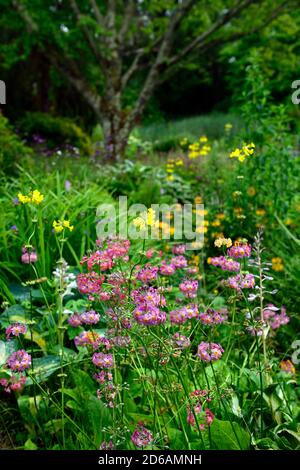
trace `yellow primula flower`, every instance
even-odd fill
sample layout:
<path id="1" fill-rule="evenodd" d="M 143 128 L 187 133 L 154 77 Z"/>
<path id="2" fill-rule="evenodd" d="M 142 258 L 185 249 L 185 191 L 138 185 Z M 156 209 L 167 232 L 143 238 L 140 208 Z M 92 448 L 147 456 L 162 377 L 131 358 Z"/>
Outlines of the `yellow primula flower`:
<path id="1" fill-rule="evenodd" d="M 267 212 L 263 209 L 261 208 L 256 210 L 256 215 L 260 217 L 265 215 L 266 213 Z"/>
<path id="2" fill-rule="evenodd" d="M 238 148 L 236 149 L 230 153 L 229 158 L 239 158 L 241 154 L 240 148 L 239 150 Z"/>
<path id="3" fill-rule="evenodd" d="M 255 188 L 251 186 L 250 186 L 247 191 L 247 194 L 251 197 L 255 196 L 256 192 Z"/>
<path id="4" fill-rule="evenodd" d="M 44 199 L 44 195 L 39 192 L 41 191 L 36 190 L 35 189 L 32 193 L 31 199 L 33 203 L 36 203 L 34 204 L 39 205 Z"/>
<path id="5" fill-rule="evenodd" d="M 274 257 L 273 259 L 272 257 L 272 269 L 275 271 L 279 272 L 284 271 L 284 266 L 282 258 L 278 257 Z"/>
<path id="6" fill-rule="evenodd" d="M 208 138 L 206 136 L 202 136 L 199 138 L 199 142 L 204 143 L 208 142 Z"/>
<path id="7" fill-rule="evenodd" d="M 44 200 L 44 195 L 39 192 L 41 191 L 37 190 L 35 190 L 26 195 L 21 194 L 23 193 L 18 193 L 18 197 L 19 201 L 23 204 L 32 203 L 38 205 Z"/>
<path id="8" fill-rule="evenodd" d="M 70 221 L 69 220 L 65 220 L 61 223 L 63 223 L 63 227 L 66 228 L 67 228 L 71 231 L 73 231 L 74 227 L 73 225 L 70 225 Z"/>
<path id="9" fill-rule="evenodd" d="M 220 220 L 219 221 L 218 219 L 214 221 L 210 224 L 214 227 L 218 227 L 222 225 L 221 224 Z"/>
<path id="10" fill-rule="evenodd" d="M 221 246 L 226 246 L 228 248 L 232 246 L 232 240 L 229 238 L 225 238 L 219 237 L 221 238 L 217 238 L 214 242 L 214 245 L 219 248 L 223 247 Z"/>
<path id="11" fill-rule="evenodd" d="M 140 214 L 142 215 L 134 219 L 133 220 L 133 225 L 141 230 L 143 230 L 148 226 L 154 226 L 158 227 L 158 221 L 155 220 L 155 213 L 154 209 L 150 208 L 149 208 L 146 213 Z"/>
<path id="12" fill-rule="evenodd" d="M 151 208 L 149 208 L 147 212 L 147 225 L 149 226 L 153 226 L 155 223 L 155 211 Z"/>
<path id="13" fill-rule="evenodd" d="M 253 155 L 255 146 L 255 144 L 253 143 L 246 144 L 244 143 L 242 147 L 242 149 L 238 148 L 235 149 L 235 150 L 230 153 L 229 158 L 236 158 L 241 162 L 243 162 L 248 156 Z"/>
<path id="14" fill-rule="evenodd" d="M 208 229 L 207 226 L 200 226 L 196 228 L 196 233 L 203 234 L 203 233 L 207 233 Z"/>
<path id="15" fill-rule="evenodd" d="M 17 198 L 18 196 L 19 201 L 23 204 L 29 203 L 31 202 L 31 198 L 29 198 L 29 197 L 22 194 L 23 193 L 18 193 Z"/>
<path id="16" fill-rule="evenodd" d="M 53 224 L 53 228 L 56 234 L 57 233 L 61 233 L 64 229 L 63 225 L 62 225 L 61 221 L 54 221 Z"/>
<path id="17" fill-rule="evenodd" d="M 68 220 L 60 220 L 56 221 L 56 219 L 53 223 L 53 228 L 55 233 L 59 234 L 59 233 L 63 232 L 64 229 L 68 229 L 71 233 L 73 231 L 74 227 L 73 225 L 70 225 L 70 221 Z"/>
<path id="18" fill-rule="evenodd" d="M 188 140 L 185 136 L 185 138 L 181 139 L 180 144 L 180 146 L 184 147 L 185 146 L 188 144 Z"/>

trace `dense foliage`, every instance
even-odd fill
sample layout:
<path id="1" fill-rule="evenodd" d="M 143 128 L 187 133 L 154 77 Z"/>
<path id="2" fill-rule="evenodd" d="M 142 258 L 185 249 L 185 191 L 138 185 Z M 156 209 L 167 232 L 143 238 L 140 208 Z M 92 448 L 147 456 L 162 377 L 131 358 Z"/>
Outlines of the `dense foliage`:
<path id="1" fill-rule="evenodd" d="M 299 392 L 297 386 L 297 331 L 299 327 L 297 296 L 299 273 L 299 201 L 298 187 L 299 159 L 296 139 L 289 130 L 289 117 L 284 107 L 274 105 L 269 99 L 259 68 L 253 62 L 245 84 L 242 124 L 227 122 L 217 138 L 183 132 L 174 125 L 174 141 L 168 154 L 154 150 L 155 139 L 142 140 L 148 129 L 140 129 L 129 142 L 128 159 L 117 165 L 102 165 L 60 149 L 43 156 L 35 146 L 36 156 L 24 159 L 17 178 L 4 178 L 1 191 L 1 247 L 2 339 L 0 343 L 2 414 L 5 425 L 4 445 L 32 449 L 128 449 L 141 448 L 166 449 L 294 449 L 299 447 Z M 154 203 L 175 204 L 175 212 L 185 203 L 203 204 L 204 222 L 196 229 L 204 235 L 204 244 L 191 251 L 173 238 L 173 215 L 158 224 L 161 235 L 170 232 L 170 240 L 96 240 L 96 208 L 102 202 L 117 204 L 119 195 L 128 195 L 130 203 L 139 202 L 149 207 Z M 156 218 L 149 210 L 144 225 L 153 225 Z"/>
<path id="2" fill-rule="evenodd" d="M 299 281 L 300 277 L 299 108 L 289 99 L 298 64 L 300 17 L 296 1 L 255 0 L 199 2 L 193 0 L 141 1 L 80 1 L 0 0 L 0 78 L 7 83 L 7 103 L 0 113 L 0 448 L 34 450 L 167 450 L 299 450 Z M 190 223 L 190 230 L 182 235 L 178 222 Z M 125 236 L 117 232 L 127 226 Z M 123 208 L 124 195 L 129 211 Z M 106 226 L 109 237 L 103 235 Z"/>

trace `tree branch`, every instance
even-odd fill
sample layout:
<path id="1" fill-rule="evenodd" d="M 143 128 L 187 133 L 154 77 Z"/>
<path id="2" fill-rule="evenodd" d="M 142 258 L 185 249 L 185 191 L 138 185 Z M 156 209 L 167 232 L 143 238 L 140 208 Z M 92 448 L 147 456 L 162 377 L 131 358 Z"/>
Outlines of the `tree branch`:
<path id="1" fill-rule="evenodd" d="M 29 33 L 37 32 L 39 29 L 37 24 L 30 15 L 27 10 L 24 4 L 20 1 L 16 0 L 12 0 L 12 4 L 15 9 L 16 9 L 20 16 L 23 20 L 26 26 Z"/>
<path id="2" fill-rule="evenodd" d="M 208 38 L 235 17 L 237 17 L 241 12 L 252 4 L 257 2 L 261 2 L 263 0 L 244 0 L 238 4 L 238 5 L 219 17 L 217 21 L 206 31 L 202 34 L 193 40 L 190 44 L 185 47 L 177 54 L 171 58 L 168 62 L 168 67 L 170 67 L 179 61 L 194 49 L 203 46 Z"/>
<path id="3" fill-rule="evenodd" d="M 128 0 L 125 10 L 124 15 L 123 21 L 118 35 L 118 41 L 121 45 L 124 41 L 130 26 L 131 21 L 135 10 L 135 4 L 134 0 Z"/>
<path id="4" fill-rule="evenodd" d="M 186 14 L 196 2 L 196 0 L 183 0 L 182 4 L 175 11 L 170 19 L 169 25 L 162 40 L 155 60 L 149 71 L 143 87 L 141 91 L 138 99 L 134 108 L 128 116 L 128 123 L 129 127 L 133 125 L 135 121 L 143 111 L 148 101 L 155 86 L 160 67 L 166 60 L 170 51 L 176 30 Z"/>
<path id="5" fill-rule="evenodd" d="M 70 5 L 76 17 L 78 23 L 86 38 L 87 42 L 89 45 L 97 61 L 101 61 L 101 56 L 99 51 L 91 34 L 87 26 L 83 25 L 81 22 L 81 16 L 82 16 L 77 3 L 76 0 L 69 0 Z"/>
<path id="6" fill-rule="evenodd" d="M 137 51 L 134 59 L 131 65 L 125 73 L 122 78 L 121 83 L 122 90 L 124 89 L 131 78 L 132 76 L 138 68 L 139 66 L 139 62 L 141 58 L 144 54 L 144 50 L 142 49 L 138 51 Z"/>
<path id="7" fill-rule="evenodd" d="M 107 27 L 110 30 L 114 30 L 115 26 L 116 12 L 116 0 L 107 0 L 108 5 L 107 9 L 107 13 L 105 19 Z"/>
<path id="8" fill-rule="evenodd" d="M 278 18 L 287 5 L 287 4 L 291 3 L 291 0 L 285 0 L 277 7 L 271 11 L 267 19 L 261 24 L 247 31 L 239 32 L 235 32 L 227 36 L 228 37 L 217 38 L 210 41 L 202 44 L 201 46 L 197 47 L 197 51 L 201 50 L 206 51 L 214 47 L 238 40 L 243 38 L 247 36 L 250 36 L 262 30 L 271 23 L 277 18 Z M 166 73 L 160 79 L 158 82 L 158 85 L 162 84 L 169 78 L 172 73 L 170 69 L 169 64 Z M 176 64 L 174 62 L 173 66 Z"/>
<path id="9" fill-rule="evenodd" d="M 61 74 L 68 80 L 70 84 L 74 86 L 79 93 L 83 96 L 85 100 L 90 106 L 94 111 L 96 115 L 100 120 L 102 119 L 101 108 L 101 97 L 96 93 L 92 90 L 84 78 L 80 77 L 80 73 L 75 63 L 69 59 L 64 56 L 64 62 L 62 65 L 57 57 L 55 53 L 49 56 L 50 61 Z"/>
<path id="10" fill-rule="evenodd" d="M 89 2 L 93 11 L 94 11 L 94 15 L 99 25 L 102 27 L 104 26 L 104 18 L 100 11 L 100 10 L 96 2 L 96 0 L 89 0 Z"/>

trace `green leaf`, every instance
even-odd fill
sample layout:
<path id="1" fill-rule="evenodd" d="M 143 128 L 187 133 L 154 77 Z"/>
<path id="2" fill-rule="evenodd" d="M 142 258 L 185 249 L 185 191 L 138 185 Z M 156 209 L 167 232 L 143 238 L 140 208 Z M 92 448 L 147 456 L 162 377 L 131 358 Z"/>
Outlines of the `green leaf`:
<path id="1" fill-rule="evenodd" d="M 7 326 L 11 323 L 17 323 L 15 322 L 25 323 L 26 321 L 26 312 L 24 308 L 20 305 L 16 304 L 9 307 L 1 314 L 0 318 L 0 322 L 3 326 Z"/>
<path id="2" fill-rule="evenodd" d="M 53 355 L 49 355 L 41 358 L 33 359 L 34 377 L 36 381 L 41 382 L 45 381 L 45 380 L 60 368 L 60 361 L 59 357 Z M 26 382 L 26 385 L 29 385 L 33 383 L 30 376 Z"/>
<path id="3" fill-rule="evenodd" d="M 212 442 L 215 449 L 224 450 L 246 450 L 250 448 L 250 436 L 248 432 L 241 428 L 239 424 L 235 422 L 223 421 L 216 419 L 214 419 L 210 429 Z"/>
<path id="4" fill-rule="evenodd" d="M 257 441 L 256 444 L 259 449 L 264 449 L 268 450 L 272 449 L 275 450 L 279 450 L 279 448 L 277 444 L 272 439 L 268 438 L 264 438 Z"/>
<path id="5" fill-rule="evenodd" d="M 175 428 L 168 428 L 168 434 L 170 439 L 169 446 L 170 444 L 170 449 L 175 450 L 180 450 L 185 448 L 186 444 L 184 438 L 183 432 Z"/>
<path id="6" fill-rule="evenodd" d="M 30 291 L 29 287 L 26 287 L 19 284 L 10 284 L 9 287 L 10 292 L 12 293 L 14 297 L 17 301 L 22 302 L 28 300 L 30 300 Z"/>
<path id="7" fill-rule="evenodd" d="M 36 444 L 29 438 L 29 440 L 28 438 L 24 445 L 24 450 L 37 450 L 38 448 Z"/>
<path id="8" fill-rule="evenodd" d="M 4 365 L 10 355 L 18 349 L 18 345 L 16 340 L 10 340 L 12 341 L 3 342 L 5 341 L 0 341 L 0 366 Z"/>

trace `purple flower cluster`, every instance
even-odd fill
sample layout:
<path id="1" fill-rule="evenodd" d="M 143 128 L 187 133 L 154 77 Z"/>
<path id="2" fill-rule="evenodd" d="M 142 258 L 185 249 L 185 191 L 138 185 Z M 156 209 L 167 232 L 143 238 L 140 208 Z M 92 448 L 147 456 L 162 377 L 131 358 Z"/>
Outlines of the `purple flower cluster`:
<path id="1" fill-rule="evenodd" d="M 153 305 L 152 306 L 140 305 L 133 311 L 133 315 L 136 321 L 140 324 L 144 326 L 157 326 L 166 321 L 166 312 L 162 311 L 157 307 Z"/>
<path id="2" fill-rule="evenodd" d="M 100 315 L 93 310 L 82 313 L 80 316 L 81 322 L 83 324 L 91 325 L 92 324 L 96 324 L 98 323 L 100 319 Z"/>
<path id="3" fill-rule="evenodd" d="M 111 269 L 114 265 L 114 260 L 122 258 L 124 262 L 129 260 L 127 254 L 131 245 L 129 240 L 110 239 L 105 241 L 99 240 L 95 243 L 102 249 L 96 251 L 89 256 L 86 256 L 82 259 L 81 264 L 87 264 L 88 270 L 90 271 L 96 266 L 102 271 L 106 271 Z"/>
<path id="4" fill-rule="evenodd" d="M 255 287 L 255 279 L 253 274 L 249 273 L 245 274 L 239 274 L 235 276 L 229 277 L 227 280 L 223 281 L 224 285 L 228 286 L 228 287 L 238 291 L 239 292 L 243 289 L 250 289 Z"/>
<path id="5" fill-rule="evenodd" d="M 182 255 L 178 255 L 180 256 L 176 256 L 171 259 L 171 264 L 177 268 L 183 268 L 187 267 L 187 259 Z"/>
<path id="6" fill-rule="evenodd" d="M 211 400 L 208 395 L 208 390 L 195 390 L 190 393 L 190 398 L 193 405 L 191 408 L 190 404 L 187 408 L 187 423 L 196 428 L 195 430 L 198 431 L 196 424 L 195 416 L 197 416 L 197 421 L 201 432 L 206 429 L 205 428 L 210 426 L 214 419 L 214 415 L 209 408 L 203 409 L 202 398 L 205 398 L 207 402 Z"/>
<path id="7" fill-rule="evenodd" d="M 98 294 L 101 292 L 101 288 L 104 281 L 104 276 L 100 275 L 93 271 L 91 271 L 87 273 L 82 273 L 77 276 L 77 285 L 78 289 L 81 294 L 93 295 Z"/>
<path id="8" fill-rule="evenodd" d="M 181 349 L 185 349 L 189 347 L 190 347 L 191 343 L 189 338 L 182 334 L 178 332 L 176 332 L 173 336 L 172 338 L 176 346 Z"/>
<path id="9" fill-rule="evenodd" d="M 75 313 L 68 318 L 68 322 L 71 326 L 75 328 L 80 326 L 82 324 L 81 315 L 77 313 Z"/>
<path id="10" fill-rule="evenodd" d="M 3 390 L 7 393 L 11 393 L 13 391 L 21 391 L 25 384 L 26 380 L 26 376 L 16 376 L 12 375 L 9 379 L 4 378 L 0 379 L 0 385 L 5 389 Z"/>
<path id="11" fill-rule="evenodd" d="M 138 271 L 136 278 L 142 282 L 147 283 L 149 283 L 155 280 L 156 280 L 159 268 L 156 266 L 152 266 L 148 264 Z"/>
<path id="12" fill-rule="evenodd" d="M 197 354 L 200 359 L 205 362 L 213 362 L 221 358 L 222 355 L 224 351 L 220 344 L 215 343 L 201 342 L 198 347 L 198 351 Z"/>
<path id="13" fill-rule="evenodd" d="M 112 337 L 110 340 L 110 344 L 113 346 L 120 348 L 126 348 L 130 345 L 131 341 L 131 337 L 129 336 L 124 336 L 119 335 Z"/>
<path id="14" fill-rule="evenodd" d="M 251 255 L 252 248 L 251 245 L 241 243 L 243 244 L 236 244 L 229 248 L 227 252 L 228 256 L 235 258 L 237 258 L 250 257 Z"/>
<path id="15" fill-rule="evenodd" d="M 91 331 L 84 331 L 74 338 L 74 342 L 77 347 L 86 346 L 90 346 L 94 349 L 98 349 L 99 346 L 101 342 L 101 338 L 102 338 L 97 332 Z"/>
<path id="16" fill-rule="evenodd" d="M 146 290 L 142 289 L 138 289 L 132 292 L 132 296 L 136 307 L 133 312 L 133 316 L 138 323 L 145 326 L 155 326 L 165 322 L 166 320 L 166 313 L 160 309 L 166 305 L 166 301 L 163 295 L 158 291 L 160 290 L 151 287 Z"/>
<path id="17" fill-rule="evenodd" d="M 199 281 L 193 280 L 186 280 L 179 284 L 179 288 L 184 295 L 189 298 L 194 298 L 197 296 L 198 282 Z"/>
<path id="18" fill-rule="evenodd" d="M 99 353 L 94 353 L 92 357 L 92 361 L 95 366 L 104 369 L 112 369 L 114 366 L 113 355 L 111 354 L 105 354 L 101 352 L 97 352 Z"/>
<path id="19" fill-rule="evenodd" d="M 172 253 L 176 255 L 184 255 L 184 254 L 186 250 L 186 246 L 184 245 L 174 245 L 172 248 Z"/>
<path id="20" fill-rule="evenodd" d="M 161 275 L 166 276 L 170 276 L 174 274 L 176 270 L 176 266 L 175 266 L 172 264 L 168 264 L 165 262 L 163 262 L 160 267 L 159 271 Z"/>
<path id="21" fill-rule="evenodd" d="M 6 339 L 9 340 L 11 336 L 19 337 L 22 334 L 26 334 L 27 330 L 27 328 L 25 324 L 17 323 L 10 325 L 6 328 Z"/>
<path id="22" fill-rule="evenodd" d="M 96 312 L 93 310 L 89 310 L 91 311 L 84 312 L 81 314 L 76 313 L 72 315 L 68 318 L 68 323 L 73 327 L 77 327 L 81 325 L 85 324 L 89 325 L 96 324 L 100 321 L 100 315 Z"/>
<path id="23" fill-rule="evenodd" d="M 107 383 L 107 382 L 111 382 L 113 380 L 113 376 L 112 373 L 106 370 L 101 370 L 100 372 L 94 375 L 95 380 L 101 385 L 103 385 Z"/>
<path id="24" fill-rule="evenodd" d="M 211 308 L 208 308 L 206 312 L 202 313 L 199 314 L 199 318 L 200 322 L 204 325 L 210 325 L 208 326 L 216 325 L 220 324 L 227 320 L 228 316 L 227 315 L 227 310 L 225 309 L 219 311 L 219 312 Z"/>
<path id="25" fill-rule="evenodd" d="M 103 441 L 100 446 L 100 450 L 114 450 L 114 445 L 112 441 L 110 440 L 110 441 L 106 442 L 108 441 Z"/>
<path id="26" fill-rule="evenodd" d="M 204 431 L 206 426 L 210 426 L 214 419 L 214 415 L 209 408 L 206 408 L 204 412 L 204 423 L 200 423 L 199 425 L 200 431 Z M 197 404 L 194 408 L 194 413 L 193 413 L 189 407 L 188 406 L 187 423 L 194 427 L 196 424 L 194 415 L 195 412 L 196 415 L 200 414 L 202 410 L 202 406 L 198 405 L 197 407 Z"/>
<path id="27" fill-rule="evenodd" d="M 218 257 L 213 257 L 211 260 L 211 264 L 216 267 L 220 267 L 223 271 L 238 272 L 240 269 L 240 263 L 230 258 L 226 258 L 225 256 L 220 256 Z"/>
<path id="28" fill-rule="evenodd" d="M 31 365 L 31 356 L 24 350 L 22 349 L 15 352 L 8 358 L 6 363 L 7 365 L 12 371 L 17 372 L 22 372 L 29 368 Z"/>
<path id="29" fill-rule="evenodd" d="M 285 307 L 281 306 L 281 310 L 272 304 L 268 304 L 263 313 L 264 320 L 270 325 L 273 330 L 278 329 L 280 326 L 285 325 L 290 322 L 290 318 L 287 316 Z M 280 313 L 276 313 L 276 312 L 280 311 Z"/>
<path id="30" fill-rule="evenodd" d="M 132 297 L 136 305 L 151 306 L 161 306 L 161 307 L 166 305 L 166 300 L 164 296 L 159 292 L 159 290 L 153 287 L 148 288 L 150 289 L 138 289 L 133 291 L 132 293 Z"/>
<path id="31" fill-rule="evenodd" d="M 132 442 L 133 442 L 136 447 L 141 448 L 146 446 L 150 444 L 153 440 L 153 436 L 152 432 L 144 427 L 143 423 L 138 423 L 137 427 L 134 431 L 131 437 Z"/>
<path id="32" fill-rule="evenodd" d="M 176 324 L 182 324 L 186 322 L 188 320 L 193 318 L 197 318 L 199 313 L 198 308 L 198 306 L 194 304 L 189 304 L 189 305 L 182 307 L 182 308 L 170 311 L 170 322 Z"/>
<path id="33" fill-rule="evenodd" d="M 105 251 L 108 256 L 109 257 L 114 260 L 122 258 L 124 262 L 128 261 L 128 252 L 130 248 L 130 242 L 128 239 L 124 240 L 116 239 L 110 239 L 106 240 L 106 246 Z M 104 242 L 101 240 L 97 240 L 96 242 L 97 246 L 102 247 L 104 246 Z"/>

